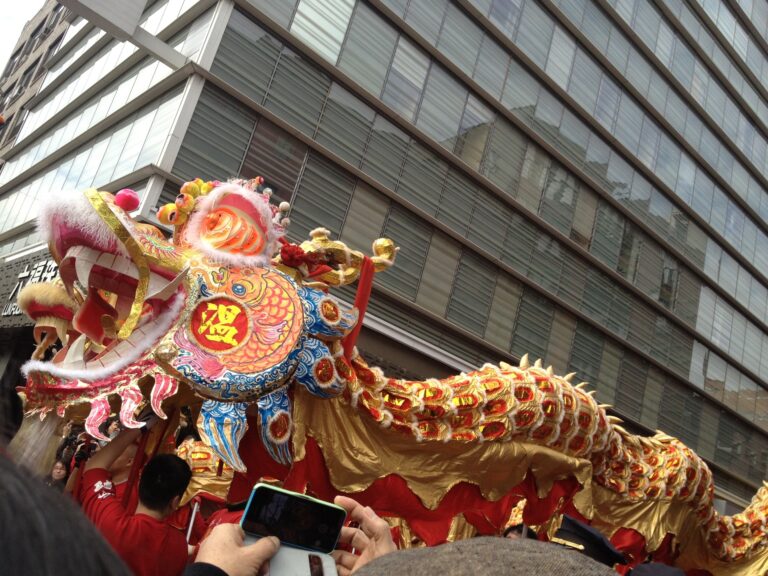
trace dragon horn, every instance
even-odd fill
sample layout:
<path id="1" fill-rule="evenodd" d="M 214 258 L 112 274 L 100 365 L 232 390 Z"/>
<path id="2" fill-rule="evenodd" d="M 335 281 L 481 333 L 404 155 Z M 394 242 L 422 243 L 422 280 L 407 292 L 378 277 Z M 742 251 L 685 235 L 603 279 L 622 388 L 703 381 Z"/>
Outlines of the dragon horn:
<path id="1" fill-rule="evenodd" d="M 117 392 L 121 399 L 121 408 L 119 414 L 119 418 L 122 424 L 128 428 L 141 428 L 146 423 L 136 421 L 134 417 L 134 412 L 139 404 L 143 401 L 143 396 L 138 386 L 132 385 Z"/>
<path id="2" fill-rule="evenodd" d="M 520 360 L 519 367 L 520 369 L 525 370 L 529 368 L 530 366 L 528 354 L 527 353 L 522 356 Z"/>
<path id="3" fill-rule="evenodd" d="M 178 381 L 174 378 L 166 374 L 158 373 L 154 375 L 155 381 L 151 391 L 150 400 L 152 409 L 161 419 L 167 419 L 167 416 L 162 409 L 162 403 L 165 399 L 175 395 L 178 390 Z"/>
<path id="4" fill-rule="evenodd" d="M 108 418 L 110 411 L 109 400 L 105 397 L 101 397 L 91 401 L 91 409 L 85 423 L 85 428 L 89 435 L 98 440 L 109 441 L 109 438 L 103 435 L 99 430 L 99 426 Z"/>

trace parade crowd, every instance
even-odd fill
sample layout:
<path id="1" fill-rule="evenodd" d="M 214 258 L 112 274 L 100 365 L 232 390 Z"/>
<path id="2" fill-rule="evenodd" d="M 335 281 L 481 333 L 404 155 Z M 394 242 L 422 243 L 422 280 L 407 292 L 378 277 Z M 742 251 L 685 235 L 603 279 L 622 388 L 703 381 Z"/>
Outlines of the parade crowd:
<path id="1" fill-rule="evenodd" d="M 0 459 L 0 527 L 5 535 L 12 526 L 17 537 L 3 539 L 1 559 L 7 574 L 134 574 L 142 576 L 227 576 L 282 575 L 269 572 L 269 561 L 282 545 L 276 537 L 266 537 L 246 546 L 239 522 L 245 503 L 222 503 L 218 509 L 209 507 L 207 516 L 190 512 L 192 501 L 181 504 L 193 474 L 188 461 L 176 455 L 200 440 L 189 417 L 183 418 L 175 434 L 168 435 L 168 445 L 159 453 L 135 466 L 143 450 L 140 438 L 156 423 L 156 416 L 148 416 L 143 429 L 122 429 L 115 417 L 106 420 L 99 431 L 111 441 L 95 441 L 77 424 L 68 421 L 61 433 L 61 439 L 48 475 L 42 483 L 14 464 L 5 452 Z M 509 525 L 498 537 L 480 537 L 430 548 L 397 549 L 389 524 L 372 510 L 345 496 L 336 496 L 335 503 L 347 511 L 347 523 L 342 529 L 336 550 L 332 554 L 339 575 L 430 574 L 456 575 L 463 574 L 516 574 L 611 575 L 625 560 L 600 533 L 567 516 L 552 543 L 539 541 L 535 530 L 522 524 Z M 644 574 L 684 574 L 676 569 L 654 564 L 642 564 L 629 573 L 636 576 Z M 313 569 L 309 576 L 333 576 Z"/>

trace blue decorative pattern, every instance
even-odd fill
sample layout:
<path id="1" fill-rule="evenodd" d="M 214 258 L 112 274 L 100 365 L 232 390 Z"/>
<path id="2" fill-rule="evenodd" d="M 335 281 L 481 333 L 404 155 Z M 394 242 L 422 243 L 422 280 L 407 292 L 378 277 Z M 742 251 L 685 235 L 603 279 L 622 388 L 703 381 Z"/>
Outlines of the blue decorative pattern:
<path id="1" fill-rule="evenodd" d="M 291 375 L 295 363 L 294 359 L 298 353 L 298 349 L 289 356 L 288 360 L 261 372 L 250 374 L 239 373 L 227 370 L 216 379 L 209 379 L 203 376 L 192 364 L 182 363 L 176 363 L 175 368 L 184 376 L 213 395 L 217 396 L 223 401 L 229 401 L 246 397 L 256 397 L 262 394 L 267 390 L 284 381 Z"/>
<path id="2" fill-rule="evenodd" d="M 259 412 L 261 435 L 265 447 L 273 459 L 282 464 L 289 465 L 293 462 L 290 450 L 290 428 L 292 427 L 291 404 L 286 386 L 260 398 L 257 403 Z M 270 432 L 270 424 L 282 414 L 287 415 L 289 431 L 281 441 L 276 442 Z"/>
<path id="3" fill-rule="evenodd" d="M 332 339 L 338 339 L 344 337 L 356 324 L 358 315 L 356 309 L 352 312 L 344 311 L 343 305 L 335 298 L 319 290 L 305 287 L 298 287 L 297 291 L 303 302 L 307 328 L 309 334 L 318 335 Z M 335 303 L 340 312 L 339 321 L 333 325 L 328 323 L 323 317 L 320 306 L 323 300 L 329 300 Z"/>
<path id="4" fill-rule="evenodd" d="M 239 443 L 247 429 L 246 411 L 247 403 L 243 402 L 231 402 L 227 403 L 209 400 L 203 402 L 198 423 L 198 428 L 204 441 L 226 462 L 239 471 L 245 471 L 246 467 L 240 458 L 238 452 Z"/>
<path id="5" fill-rule="evenodd" d="M 330 350 L 322 341 L 312 338 L 305 340 L 304 345 L 300 351 L 298 357 L 299 362 L 294 376 L 295 380 L 306 387 L 308 391 L 317 396 L 323 398 L 328 398 L 338 396 L 343 390 L 344 386 L 338 377 Z M 321 386 L 316 379 L 314 371 L 315 366 L 319 360 L 324 358 L 329 360 L 333 371 L 333 378 L 327 385 Z"/>

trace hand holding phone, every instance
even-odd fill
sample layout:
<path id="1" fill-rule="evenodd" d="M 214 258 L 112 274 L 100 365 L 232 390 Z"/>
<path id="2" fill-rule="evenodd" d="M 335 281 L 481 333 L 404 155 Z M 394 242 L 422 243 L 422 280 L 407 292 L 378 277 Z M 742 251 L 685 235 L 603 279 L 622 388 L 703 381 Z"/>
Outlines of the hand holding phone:
<path id="1" fill-rule="evenodd" d="M 263 538 L 252 544 L 245 546 L 244 541 L 245 536 L 241 527 L 235 524 L 220 524 L 214 528 L 201 544 L 195 562 L 212 564 L 225 572 L 230 576 L 252 576 L 258 572 L 262 565 L 275 555 L 278 551 L 280 544 L 278 539 L 273 537 Z"/>
<path id="2" fill-rule="evenodd" d="M 336 576 L 335 562 L 329 553 L 334 550 L 346 517 L 345 509 L 334 504 L 265 484 L 257 484 L 253 490 L 241 522 L 247 541 L 270 536 L 278 537 L 282 545 L 278 554 L 270 561 L 269 572 L 275 576 Z"/>
<path id="3" fill-rule="evenodd" d="M 336 563 L 339 576 L 348 576 L 363 566 L 376 558 L 397 550 L 397 548 L 392 539 L 390 526 L 369 507 L 364 507 L 353 499 L 343 496 L 336 496 L 334 503 L 344 508 L 350 520 L 357 523 L 359 527 L 346 526 L 342 528 L 339 543 L 355 551 L 336 550 L 332 554 Z"/>

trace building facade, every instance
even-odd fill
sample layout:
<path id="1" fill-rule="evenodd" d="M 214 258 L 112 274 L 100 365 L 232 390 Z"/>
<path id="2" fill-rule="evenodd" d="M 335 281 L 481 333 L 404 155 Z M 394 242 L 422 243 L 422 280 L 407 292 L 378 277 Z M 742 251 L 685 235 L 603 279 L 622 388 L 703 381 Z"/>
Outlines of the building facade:
<path id="1" fill-rule="evenodd" d="M 396 266 L 376 279 L 363 348 L 410 374 L 425 376 L 501 360 L 516 361 L 524 353 L 589 382 L 631 429 L 646 433 L 660 429 L 683 440 L 711 464 L 722 501 L 742 505 L 768 473 L 768 36 L 764 4 L 742 0 L 251 0 L 158 0 L 145 10 L 141 26 L 184 57 L 186 64 L 169 66 L 128 42 L 119 42 L 80 18 L 73 22 L 0 174 L 0 255 L 12 257 L 20 243 L 34 242 L 33 222 L 39 198 L 66 188 L 134 188 L 142 195 L 141 216 L 152 222 L 158 206 L 174 198 L 185 179 L 264 176 L 278 199 L 292 202 L 290 237 L 301 241 L 313 227 L 323 226 L 355 248 L 366 250 L 377 236 L 389 236 L 401 247 Z"/>
<path id="2" fill-rule="evenodd" d="M 0 124 L 0 167 L 6 154 L 12 146 L 23 124 L 27 105 L 39 89 L 48 65 L 62 40 L 68 24 L 66 18 L 68 11 L 54 0 L 47 0 L 41 9 L 24 27 L 11 56 L 0 77 L 0 115 L 4 119 Z"/>
<path id="3" fill-rule="evenodd" d="M 12 430 L 19 422 L 20 405 L 13 391 L 19 380 L 19 369 L 24 359 L 31 354 L 33 343 L 32 323 L 20 313 L 14 301 L 19 289 L 34 278 L 42 279 L 56 274 L 56 264 L 34 235 L 24 234 L 5 246 L 7 252 L 14 252 L 12 259 L 0 266 L 0 393 L 4 396 L 0 400 L 0 433 Z M 54 0 L 47 0 L 39 11 L 24 26 L 10 58 L 0 74 L 0 170 L 24 123 L 28 109 L 41 86 L 47 69 L 54 61 L 54 55 L 62 41 L 69 23 L 67 19 L 71 14 Z"/>

